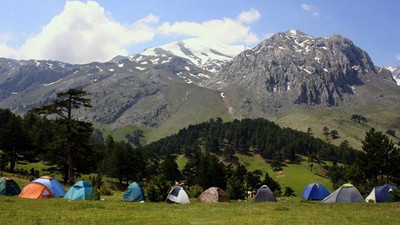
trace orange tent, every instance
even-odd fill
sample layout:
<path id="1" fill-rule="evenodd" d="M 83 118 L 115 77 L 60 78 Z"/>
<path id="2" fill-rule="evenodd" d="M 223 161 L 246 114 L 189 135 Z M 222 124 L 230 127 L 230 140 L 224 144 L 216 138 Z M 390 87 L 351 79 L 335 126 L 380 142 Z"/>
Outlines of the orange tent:
<path id="1" fill-rule="evenodd" d="M 37 199 L 44 198 L 51 198 L 53 197 L 52 193 L 45 185 L 38 183 L 31 183 L 24 187 L 24 188 L 19 196 L 21 198 Z"/>

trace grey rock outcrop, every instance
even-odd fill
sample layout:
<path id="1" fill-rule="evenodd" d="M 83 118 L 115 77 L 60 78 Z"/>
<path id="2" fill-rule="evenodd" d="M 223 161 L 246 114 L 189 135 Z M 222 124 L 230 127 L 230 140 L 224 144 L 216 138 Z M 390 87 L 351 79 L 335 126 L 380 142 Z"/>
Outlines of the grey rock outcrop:
<path id="1" fill-rule="evenodd" d="M 265 112 L 275 111 L 283 105 L 291 104 L 304 105 L 317 105 L 334 106 L 342 104 L 346 95 L 353 95 L 357 86 L 363 86 L 368 78 L 374 77 L 394 82 L 387 70 L 375 67 L 367 53 L 356 46 L 349 40 L 337 34 L 326 38 L 312 37 L 296 30 L 291 30 L 286 32 L 276 34 L 262 42 L 251 50 L 247 50 L 241 53 L 222 68 L 217 77 L 209 86 L 232 94 L 236 89 L 246 92 L 243 102 L 243 107 L 248 107 L 250 101 L 260 104 L 261 110 Z"/>

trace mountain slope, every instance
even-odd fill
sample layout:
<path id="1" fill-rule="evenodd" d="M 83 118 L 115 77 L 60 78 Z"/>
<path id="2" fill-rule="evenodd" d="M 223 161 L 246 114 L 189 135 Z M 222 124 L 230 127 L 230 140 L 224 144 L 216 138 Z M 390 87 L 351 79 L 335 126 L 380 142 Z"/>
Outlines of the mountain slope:
<path id="1" fill-rule="evenodd" d="M 167 120 L 177 112 L 186 107 L 196 108 L 190 102 L 195 102 L 199 105 L 207 105 L 219 110 L 218 114 L 212 114 L 208 116 L 218 116 L 225 111 L 219 92 L 202 88 L 192 83 L 202 81 L 192 74 L 204 74 L 208 72 L 188 63 L 185 59 L 174 56 L 149 56 L 137 55 L 129 59 L 124 59 L 117 61 L 105 63 L 94 63 L 82 65 L 70 65 L 59 62 L 43 61 L 20 61 L 5 59 L 1 59 L 0 63 L 1 79 L 1 92 L 0 107 L 9 108 L 15 112 L 22 113 L 32 108 L 48 103 L 54 99 L 57 92 L 73 88 L 83 88 L 91 94 L 93 108 L 80 114 L 84 115 L 81 119 L 88 120 L 100 125 L 106 125 L 114 128 L 127 125 L 133 125 L 141 127 L 155 127 Z M 190 73 L 186 70 L 190 68 Z"/>

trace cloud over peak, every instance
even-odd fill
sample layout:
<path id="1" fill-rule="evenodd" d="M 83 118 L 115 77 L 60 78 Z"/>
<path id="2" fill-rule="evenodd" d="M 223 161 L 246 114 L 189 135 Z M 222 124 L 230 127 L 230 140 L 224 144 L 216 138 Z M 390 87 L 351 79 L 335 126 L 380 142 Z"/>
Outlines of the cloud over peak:
<path id="1" fill-rule="evenodd" d="M 252 31 L 251 33 L 251 28 L 247 25 L 257 20 L 261 17 L 260 13 L 256 10 L 252 9 L 249 11 L 245 11 L 240 14 L 236 20 L 229 18 L 217 19 L 205 21 L 200 23 L 196 22 L 192 22 L 188 21 L 171 23 L 167 22 L 163 23 L 158 29 L 158 32 L 163 35 L 176 35 L 194 37 L 198 37 L 202 39 L 217 42 L 226 43 L 224 44 L 244 43 L 248 44 L 257 42 L 259 40 L 257 36 Z"/>
<path id="2" fill-rule="evenodd" d="M 250 24 L 260 19 L 261 15 L 257 10 L 253 9 L 240 13 L 236 18 L 231 18 L 213 19 L 201 22 L 186 21 L 168 22 L 160 23 L 158 16 L 150 14 L 142 18 L 131 24 L 122 24 L 112 18 L 110 13 L 105 10 L 98 2 L 90 0 L 86 2 L 76 1 L 66 1 L 63 10 L 55 16 L 37 33 L 26 39 L 22 46 L 14 48 L 6 44 L 9 40 L 10 34 L 0 34 L 0 57 L 8 57 L 20 59 L 29 59 L 54 60 L 77 64 L 88 63 L 95 61 L 103 62 L 108 60 L 117 55 L 129 55 L 128 49 L 136 44 L 152 41 L 156 35 L 165 36 L 196 37 L 215 42 L 219 42 L 227 44 L 242 43 L 249 44 L 257 42 L 259 40 L 256 34 L 251 31 Z"/>
<path id="3" fill-rule="evenodd" d="M 104 61 L 109 60 L 111 56 L 127 54 L 126 47 L 133 44 L 151 40 L 155 34 L 149 24 L 159 20 L 154 15 L 150 15 L 129 26 L 125 26 L 115 21 L 107 15 L 107 12 L 97 2 L 91 1 L 85 2 L 71 1 L 67 1 L 63 11 L 52 19 L 47 25 L 42 28 L 41 32 L 26 40 L 25 44 L 19 49 L 19 54 L 20 58 L 50 59 L 73 63 L 86 63 L 94 61 Z"/>
<path id="4" fill-rule="evenodd" d="M 316 17 L 320 15 L 320 13 L 319 8 L 312 5 L 306 4 L 307 3 L 302 3 L 301 6 L 302 9 L 311 13 L 311 15 Z"/>

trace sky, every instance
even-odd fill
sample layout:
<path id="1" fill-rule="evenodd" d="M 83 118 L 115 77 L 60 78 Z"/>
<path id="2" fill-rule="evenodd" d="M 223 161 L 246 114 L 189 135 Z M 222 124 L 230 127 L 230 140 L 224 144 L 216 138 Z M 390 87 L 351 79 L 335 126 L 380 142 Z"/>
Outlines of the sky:
<path id="1" fill-rule="evenodd" d="M 140 52 L 149 47 L 153 47 L 188 38 L 196 37 L 215 42 L 253 47 L 275 33 L 295 29 L 299 30 L 311 36 L 322 37 L 338 34 L 350 39 L 359 47 L 367 52 L 377 66 L 391 65 L 396 66 L 400 65 L 400 1 L 396 0 L 283 0 L 137 0 L 95 0 L 91 1 L 39 0 L 0 0 L 0 57 L 19 59 L 38 59 L 55 60 L 69 63 L 80 64 L 97 61 L 104 62 L 118 55 L 132 55 Z"/>

